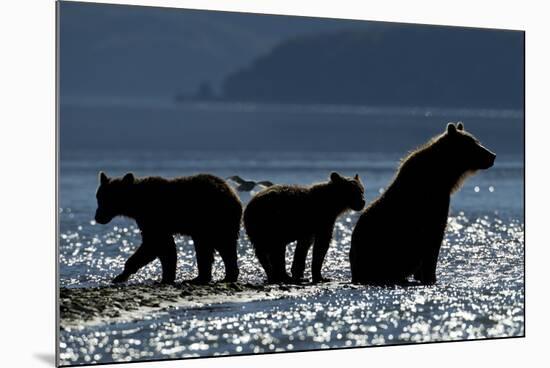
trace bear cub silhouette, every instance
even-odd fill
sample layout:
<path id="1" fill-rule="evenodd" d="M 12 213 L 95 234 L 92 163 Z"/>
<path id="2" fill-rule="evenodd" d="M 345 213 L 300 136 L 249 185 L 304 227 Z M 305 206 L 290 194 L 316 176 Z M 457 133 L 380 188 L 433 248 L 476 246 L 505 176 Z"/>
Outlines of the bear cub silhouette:
<path id="1" fill-rule="evenodd" d="M 335 221 L 340 214 L 349 209 L 360 211 L 365 205 L 363 186 L 357 174 L 354 178 L 345 178 L 336 173 L 332 173 L 328 182 L 318 184 L 307 187 L 284 185 L 275 185 L 258 193 L 251 199 L 244 212 L 244 225 L 250 240 L 254 247 L 256 255 L 265 271 L 269 283 L 275 283 L 297 281 L 302 281 L 304 272 L 307 253 L 313 242 L 312 277 L 314 282 L 328 281 L 321 276 L 321 268 L 331 240 Z M 286 273 L 285 260 L 286 245 L 297 240 L 292 269 L 292 278 Z"/>
<path id="2" fill-rule="evenodd" d="M 393 284 L 405 282 L 410 275 L 423 284 L 432 284 L 436 282 L 436 265 L 447 222 L 451 194 L 457 190 L 466 178 L 479 170 L 487 169 L 493 166 L 496 155 L 481 145 L 475 137 L 465 131 L 462 122 L 456 125 L 449 123 L 445 132 L 435 137 L 403 159 L 395 177 L 385 192 L 365 209 L 359 218 L 352 235 L 351 247 L 349 256 L 353 283 Z"/>
<path id="3" fill-rule="evenodd" d="M 180 234 L 192 237 L 196 253 L 198 268 L 198 277 L 192 281 L 196 283 L 208 283 L 212 280 L 211 272 L 215 249 L 221 254 L 225 267 L 225 282 L 236 282 L 239 272 L 237 262 L 237 244 L 243 207 L 238 197 L 230 186 L 222 179 L 212 175 L 205 174 L 169 179 L 158 177 L 135 178 L 131 172 L 120 178 L 110 178 L 102 171 L 99 176 L 100 182 L 96 195 L 98 206 L 95 216 L 96 223 L 107 224 L 116 216 L 122 216 L 134 219 L 141 231 L 142 243 L 132 256 L 125 263 L 124 271 L 114 279 L 113 283 L 126 282 L 130 276 L 158 257 L 162 267 L 162 283 L 174 283 L 176 273 L 177 253 L 173 235 Z"/>

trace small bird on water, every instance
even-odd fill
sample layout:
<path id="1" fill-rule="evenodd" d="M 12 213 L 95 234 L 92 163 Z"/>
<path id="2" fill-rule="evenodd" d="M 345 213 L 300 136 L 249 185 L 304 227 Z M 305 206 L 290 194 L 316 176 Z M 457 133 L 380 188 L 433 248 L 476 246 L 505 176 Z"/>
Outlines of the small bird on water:
<path id="1" fill-rule="evenodd" d="M 240 177 L 240 176 L 235 175 L 233 176 L 227 178 L 227 179 L 232 181 L 239 185 L 235 188 L 239 191 L 244 192 L 249 192 L 251 191 L 257 186 L 269 187 L 274 185 L 275 184 L 269 181 L 261 181 L 257 182 L 250 180 L 245 180 Z"/>

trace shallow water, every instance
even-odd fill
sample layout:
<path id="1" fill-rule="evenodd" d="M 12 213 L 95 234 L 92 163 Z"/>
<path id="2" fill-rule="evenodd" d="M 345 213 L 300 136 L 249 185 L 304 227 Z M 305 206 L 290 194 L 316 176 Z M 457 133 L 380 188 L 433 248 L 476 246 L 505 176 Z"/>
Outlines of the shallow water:
<path id="1" fill-rule="evenodd" d="M 520 336 L 524 333 L 523 225 L 516 221 L 506 222 L 496 217 L 471 219 L 461 215 L 450 219 L 449 231 L 442 248 L 438 269 L 438 283 L 434 286 L 383 287 L 349 285 L 349 270 L 346 260 L 354 218 L 346 215 L 336 226 L 335 237 L 324 267 L 324 274 L 335 281 L 322 285 L 257 288 L 251 292 L 235 293 L 231 296 L 207 297 L 192 293 L 166 308 L 143 308 L 130 314 L 121 313 L 122 319 L 100 318 L 86 324 L 66 322 L 61 332 L 61 359 L 63 364 L 186 357 L 277 351 L 301 350 L 416 342 L 456 340 L 490 337 Z M 95 257 L 84 251 L 80 260 L 88 264 L 89 277 L 83 282 L 103 284 L 114 274 L 112 270 L 120 268 L 130 249 L 128 238 L 136 237 L 131 229 L 113 230 L 105 241 L 114 241 L 121 247 L 122 255 L 113 259 Z M 241 243 L 241 280 L 259 284 L 263 276 L 244 239 Z M 155 262 L 139 273 L 131 282 L 145 282 L 160 277 L 159 264 Z M 179 263 L 194 264 L 194 253 L 185 239 L 179 239 Z M 194 267 L 179 267 L 178 280 L 194 277 Z M 222 278 L 221 267 L 215 267 L 216 277 Z M 150 293 L 152 301 L 157 299 L 153 285 Z M 127 299 L 128 292 L 117 297 Z"/>
<path id="2" fill-rule="evenodd" d="M 157 359 L 362 346 L 514 336 L 521 336 L 524 332 L 524 229 L 522 216 L 501 216 L 492 212 L 484 215 L 480 212 L 467 214 L 461 211 L 451 216 L 438 264 L 438 281 L 436 286 L 382 287 L 349 285 L 350 273 L 347 259 L 352 229 L 357 217 L 356 213 L 348 213 L 340 218 L 334 229 L 334 238 L 323 268 L 323 274 L 334 281 L 320 285 L 262 287 L 264 275 L 244 234 L 239 241 L 240 282 L 256 285 L 253 289 L 222 294 L 196 291 L 182 295 L 169 305 L 150 303 L 129 313 L 122 307 L 118 318 L 101 316 L 85 323 L 62 320 L 60 349 L 62 364 Z M 130 221 L 120 220 L 104 227 L 82 219 L 82 214 L 64 207 L 61 213 L 60 265 L 61 285 L 72 288 L 108 285 L 109 280 L 121 270 L 126 259 L 140 242 L 138 230 Z M 196 276 L 195 256 L 189 237 L 178 237 L 178 282 Z M 157 287 L 150 282 L 160 278 L 160 264 L 156 260 L 133 277 L 130 283 L 149 286 L 150 300 L 158 300 Z M 214 271 L 215 280 L 223 278 L 223 265 L 217 256 Z M 290 265 L 293 245 L 287 251 L 287 264 Z M 119 300 L 126 300 L 132 292 L 118 295 Z M 462 203 L 467 207 L 468 198 Z"/>
<path id="3" fill-rule="evenodd" d="M 139 174 L 172 176 L 207 170 L 223 177 L 235 174 L 248 178 L 270 180 L 279 183 L 309 183 L 326 179 L 330 171 L 336 169 L 349 176 L 357 172 L 366 180 L 368 202 L 391 180 L 399 155 L 347 154 L 260 155 L 251 160 L 247 155 L 229 157 L 203 153 L 159 154 L 128 157 L 126 153 L 108 153 L 103 158 L 78 151 L 61 162 L 59 269 L 61 287 L 77 290 L 82 299 L 71 296 L 61 303 L 73 309 L 72 317 L 63 313 L 60 348 L 62 364 L 173 358 L 374 345 L 516 336 L 524 334 L 524 236 L 523 213 L 523 167 L 520 157 L 501 158 L 495 167 L 468 180 L 460 192 L 453 196 L 449 224 L 438 262 L 438 282 L 435 286 L 381 287 L 351 285 L 348 255 L 352 230 L 358 214 L 350 212 L 339 218 L 334 230 L 334 237 L 323 267 L 323 275 L 334 281 L 321 285 L 263 286 L 264 275 L 244 232 L 239 239 L 240 284 L 233 289 L 223 286 L 161 288 L 153 283 L 161 278 L 160 263 L 155 261 L 133 276 L 129 286 L 119 292 L 108 287 L 110 279 L 122 270 L 125 261 L 141 242 L 139 232 L 131 220 L 118 219 L 104 226 L 93 223 L 98 168 L 117 175 L 131 170 Z M 178 257 L 177 282 L 196 277 L 196 261 L 190 237 L 177 237 Z M 223 263 L 216 255 L 214 279 L 223 279 Z M 110 306 L 109 313 L 93 308 L 96 296 Z M 290 268 L 293 244 L 287 250 L 287 263 Z M 92 298 L 86 298 L 87 290 L 96 290 Z M 134 297 L 138 301 L 129 307 L 126 302 Z M 245 203 L 250 196 L 244 194 L 242 198 Z"/>

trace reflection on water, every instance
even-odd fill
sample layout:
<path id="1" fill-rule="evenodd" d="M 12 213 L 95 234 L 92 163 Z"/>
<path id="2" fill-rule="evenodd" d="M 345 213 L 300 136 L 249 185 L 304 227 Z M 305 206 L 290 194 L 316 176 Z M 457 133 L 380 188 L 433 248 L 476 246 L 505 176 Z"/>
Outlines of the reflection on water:
<path id="1" fill-rule="evenodd" d="M 367 287 L 348 284 L 350 273 L 347 258 L 355 216 L 346 216 L 337 223 L 334 238 L 323 272 L 335 281 L 324 285 L 259 289 L 240 298 L 209 298 L 202 304 L 200 295 L 187 297 L 199 303 L 192 307 L 176 307 L 147 310 L 111 324 L 96 322 L 84 325 L 66 324 L 61 333 L 62 363 L 103 362 L 170 358 L 376 345 L 412 342 L 440 341 L 510 336 L 521 336 L 524 332 L 523 225 L 516 221 L 504 221 L 497 217 L 468 218 L 462 214 L 451 218 L 447 236 L 442 248 L 438 269 L 438 282 L 436 286 L 389 287 Z M 124 260 L 138 240 L 135 228 L 114 226 L 102 238 L 84 239 L 76 233 L 64 234 L 63 249 L 72 249 L 71 257 L 62 257 L 62 268 L 86 268 L 86 275 L 75 275 L 64 280 L 64 285 L 83 285 L 104 284 L 121 269 Z M 247 241 L 244 237 L 240 242 L 241 281 L 260 284 L 264 277 Z M 178 244 L 180 265 L 178 279 L 189 279 L 196 273 L 194 254 L 186 239 L 180 238 Z M 140 283 L 160 278 L 160 264 L 155 262 L 138 273 L 132 281 Z M 102 243 L 118 250 L 119 256 L 107 257 L 99 249 Z M 218 258 L 215 277 L 223 278 L 221 262 Z M 154 286 L 150 297 L 155 298 Z M 288 265 L 291 258 L 288 251 L 287 257 Z M 128 298 L 124 293 L 118 298 Z"/>
<path id="2" fill-rule="evenodd" d="M 434 286 L 388 287 L 368 287 L 351 284 L 348 257 L 351 235 L 358 214 L 351 212 L 341 217 L 335 225 L 333 242 L 325 261 L 323 274 L 334 281 L 323 285 L 263 286 L 264 275 L 246 235 L 242 232 L 239 242 L 240 285 L 233 290 L 217 286 L 189 290 L 184 287 L 162 289 L 152 283 L 161 277 L 160 263 L 156 260 L 133 276 L 130 283 L 135 285 L 116 292 L 108 288 L 94 290 L 93 298 L 102 302 L 91 304 L 85 290 L 72 299 L 72 318 L 61 319 L 61 364 L 157 359 L 391 344 L 409 342 L 440 341 L 524 335 L 524 278 L 523 169 L 521 160 L 512 158 L 499 160 L 495 167 L 469 179 L 461 191 L 453 196 L 449 224 L 438 262 L 438 283 Z M 367 202 L 373 200 L 392 178 L 398 159 L 397 155 L 370 155 L 357 153 L 316 156 L 312 154 L 253 159 L 248 157 L 216 157 L 197 153 L 175 154 L 159 159 L 158 155 L 133 156 L 109 154 L 105 159 L 91 159 L 82 153 L 62 162 L 60 182 L 60 225 L 59 254 L 60 285 L 67 288 L 106 287 L 140 243 L 140 234 L 134 223 L 125 219 L 116 219 L 108 225 L 98 225 L 93 220 L 98 168 L 116 176 L 130 170 L 142 175 L 178 176 L 205 170 L 223 177 L 235 174 L 255 180 L 269 180 L 279 183 L 308 183 L 324 180 L 333 169 L 349 175 L 359 172 L 366 185 Z M 178 259 L 177 282 L 196 277 L 196 260 L 190 237 L 177 237 Z M 216 255 L 214 279 L 223 279 L 223 263 Z M 101 317 L 81 322 L 77 317 L 91 314 Z M 294 244 L 287 250 L 287 264 L 289 268 Z M 129 308 L 129 300 L 147 300 L 135 303 Z M 244 194 L 242 198 L 245 203 L 250 195 Z"/>

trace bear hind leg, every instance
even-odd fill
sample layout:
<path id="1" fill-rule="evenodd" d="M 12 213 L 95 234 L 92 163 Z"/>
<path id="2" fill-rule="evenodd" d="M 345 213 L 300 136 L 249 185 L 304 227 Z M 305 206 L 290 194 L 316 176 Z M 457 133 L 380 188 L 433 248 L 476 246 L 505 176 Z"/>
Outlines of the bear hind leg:
<path id="1" fill-rule="evenodd" d="M 172 235 L 168 235 L 163 241 L 161 245 L 160 243 L 158 257 L 161 263 L 162 269 L 162 284 L 173 284 L 175 280 L 176 275 L 177 259 L 177 251 L 175 243 Z"/>
<path id="2" fill-rule="evenodd" d="M 264 250 L 260 250 L 257 248 L 255 248 L 255 253 L 260 263 L 266 274 L 268 281 L 272 279 L 273 275 L 273 271 L 271 263 L 269 256 Z"/>
<path id="3" fill-rule="evenodd" d="M 286 273 L 286 262 L 285 257 L 286 245 L 277 245 L 271 249 L 269 257 L 271 263 L 272 271 L 272 275 L 271 280 L 267 280 L 271 283 L 292 283 L 292 278 Z"/>
<path id="4" fill-rule="evenodd" d="M 299 282 L 304 281 L 304 274 L 307 255 L 312 243 L 311 239 L 302 239 L 298 240 L 295 251 L 292 265 L 291 269 L 292 277 L 294 281 Z"/>
<path id="5" fill-rule="evenodd" d="M 332 227 L 327 226 L 327 228 L 317 234 L 315 238 L 315 243 L 313 247 L 312 262 L 312 279 L 313 283 L 326 282 L 330 280 L 322 276 L 321 270 L 331 241 L 332 235 Z"/>

